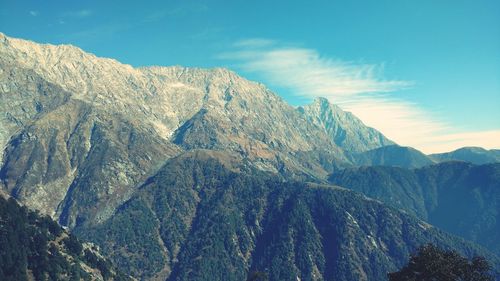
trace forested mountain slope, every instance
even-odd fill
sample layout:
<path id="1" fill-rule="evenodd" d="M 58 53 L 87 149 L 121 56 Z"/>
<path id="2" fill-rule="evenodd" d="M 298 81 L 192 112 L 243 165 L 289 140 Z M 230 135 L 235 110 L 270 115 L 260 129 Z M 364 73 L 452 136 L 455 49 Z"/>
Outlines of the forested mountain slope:
<path id="1" fill-rule="evenodd" d="M 7 200 L 0 196 L 0 280 L 6 281 L 41 280 L 133 280 L 115 269 L 109 260 L 102 257 L 95 246 L 88 244 L 83 245 L 75 236 L 66 232 L 54 221 L 48 217 L 41 216 L 37 213 L 20 206 L 13 198 Z"/>
<path id="2" fill-rule="evenodd" d="M 237 156 L 213 151 L 192 151 L 172 159 L 108 220 L 97 227 L 77 229 L 78 234 L 97 243 L 122 269 L 127 270 L 133 275 L 142 277 L 161 276 L 170 280 L 244 280 L 250 271 L 262 271 L 268 273 L 271 280 L 371 280 L 384 280 L 387 272 L 399 268 L 414 249 L 424 243 L 432 242 L 446 248 L 454 248 L 467 255 L 476 254 L 487 255 L 496 262 L 495 258 L 473 245 L 436 229 L 429 224 L 356 193 L 340 187 L 281 180 L 272 175 L 259 171 Z"/>
<path id="3" fill-rule="evenodd" d="M 500 232 L 500 164 L 488 164 L 476 166 L 465 162 L 447 162 L 412 170 L 394 167 L 385 167 L 379 166 L 348 169 L 335 173 L 330 176 L 331 183 L 343 186 L 363 193 L 370 197 L 377 199 L 387 204 L 407 211 L 446 231 L 450 232 L 483 245 L 495 253 L 500 254 L 500 239 L 498 239 Z"/>

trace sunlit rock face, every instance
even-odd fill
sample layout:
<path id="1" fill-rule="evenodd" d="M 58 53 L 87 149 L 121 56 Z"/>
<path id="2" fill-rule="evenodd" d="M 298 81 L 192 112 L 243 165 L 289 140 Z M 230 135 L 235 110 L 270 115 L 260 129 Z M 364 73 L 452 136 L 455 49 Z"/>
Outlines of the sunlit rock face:
<path id="1" fill-rule="evenodd" d="M 325 183 L 332 172 L 355 165 L 394 164 L 393 158 L 403 153 L 410 164 L 429 160 L 415 151 L 398 147 L 376 130 L 366 127 L 359 119 L 322 99 L 315 100 L 311 105 L 294 108 L 261 84 L 249 81 L 226 69 L 205 69 L 178 67 L 154 67 L 134 68 L 111 59 L 99 58 L 73 46 L 37 44 L 29 41 L 9 38 L 0 33 L 0 194 L 14 197 L 27 206 L 50 215 L 82 238 L 95 242 L 122 270 L 143 280 L 244 280 L 251 270 L 266 271 L 272 280 L 382 280 L 388 270 L 394 270 L 403 264 L 411 250 L 428 241 L 458 249 L 463 253 L 491 255 L 471 244 L 435 229 L 421 220 L 351 191 Z"/>
<path id="2" fill-rule="evenodd" d="M 364 123 L 351 113 L 343 111 L 340 107 L 330 103 L 324 98 L 316 98 L 312 104 L 299 108 L 304 114 L 308 120 L 320 127 L 323 128 L 336 145 L 347 151 L 354 153 L 364 152 L 372 149 L 395 144 L 378 131 L 363 124 Z"/>
<path id="3" fill-rule="evenodd" d="M 134 68 L 111 59 L 100 58 L 69 45 L 38 44 L 28 41 L 10 38 L 0 34 L 0 94 L 2 98 L 0 121 L 1 171 L 2 186 L 25 203 L 57 218 L 63 223 L 71 226 L 89 219 L 101 221 L 109 216 L 117 205 L 130 196 L 136 186 L 146 179 L 163 162 L 182 151 L 199 148 L 237 152 L 262 170 L 275 172 L 286 177 L 320 180 L 325 178 L 333 168 L 350 164 L 346 153 L 360 151 L 390 142 L 374 130 L 363 126 L 359 120 L 332 105 L 317 101 L 305 109 L 292 107 L 262 84 L 249 81 L 226 69 L 205 69 L 176 67 L 154 67 Z M 343 132 L 348 132 L 345 141 L 338 140 Z M 361 134 L 353 135 L 354 130 L 362 130 Z"/>

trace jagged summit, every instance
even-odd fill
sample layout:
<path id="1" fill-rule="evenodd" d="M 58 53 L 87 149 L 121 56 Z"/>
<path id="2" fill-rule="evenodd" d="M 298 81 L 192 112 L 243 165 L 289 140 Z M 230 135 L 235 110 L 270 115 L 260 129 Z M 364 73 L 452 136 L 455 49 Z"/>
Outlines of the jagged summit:
<path id="1" fill-rule="evenodd" d="M 262 84 L 246 80 L 232 71 L 222 68 L 206 69 L 180 67 L 182 66 L 164 67 L 155 66 L 135 68 L 112 59 L 101 58 L 70 45 L 57 46 L 48 44 L 39 44 L 25 40 L 9 38 L 3 35 L 5 43 L 0 46 L 0 51 L 2 63 L 33 70 L 44 79 L 59 86 L 72 94 L 72 98 L 79 99 L 103 108 L 113 107 L 120 111 L 129 112 L 150 125 L 164 138 L 170 138 L 180 126 L 205 107 L 227 119 L 240 122 L 242 118 L 259 119 L 271 127 L 276 124 L 272 131 L 281 134 L 281 138 L 287 139 L 291 135 L 297 135 L 284 128 L 280 128 L 279 123 L 274 120 L 264 121 L 268 118 L 285 121 L 297 128 L 311 127 L 309 123 L 302 121 L 300 116 L 292 112 L 293 108 Z M 355 152 L 364 151 L 392 143 L 375 130 L 367 127 L 351 113 L 343 112 L 339 107 L 332 105 L 324 98 L 319 98 L 310 106 L 303 107 L 307 119 L 324 130 L 334 143 L 329 144 L 327 140 L 312 129 L 300 133 L 302 141 L 286 144 L 302 150 L 310 150 L 318 146 L 318 142 L 326 142 L 328 146 L 337 146 Z"/>
<path id="2" fill-rule="evenodd" d="M 221 68 L 206 69 L 177 66 L 165 67 L 156 66 L 135 68 L 112 59 L 101 58 L 73 46 L 42 44 L 2 36 L 0 47 L 0 96 L 5 103 L 0 104 L 0 147 L 3 151 L 0 172 L 0 182 L 10 193 L 70 226 L 86 219 L 100 221 L 106 218 L 118 204 L 127 198 L 135 186 L 143 181 L 161 163 L 174 156 L 189 150 L 206 149 L 234 153 L 244 158 L 257 168 L 287 177 L 321 181 L 334 169 L 351 165 L 349 155 L 393 143 L 375 130 L 367 127 L 353 115 L 320 98 L 311 105 L 300 108 L 293 107 L 262 84 L 248 80 L 227 69 Z M 103 207 L 97 213 L 89 213 L 88 201 Z"/>
<path id="3" fill-rule="evenodd" d="M 387 139 L 383 134 L 376 130 L 367 126 L 359 119 L 351 113 L 344 111 L 336 105 L 332 104 L 325 98 L 317 97 L 312 104 L 299 108 L 304 114 L 309 121 L 324 129 L 325 131 L 334 142 L 338 146 L 350 152 L 355 153 L 362 152 L 388 145 L 395 144 L 391 140 Z"/>
<path id="4" fill-rule="evenodd" d="M 272 95 L 261 84 L 250 82 L 238 76 L 233 72 L 222 68 L 210 69 L 175 67 L 147 67 L 135 68 L 112 59 L 102 58 L 85 52 L 77 47 L 66 45 L 59 46 L 47 44 L 39 44 L 25 40 L 8 38 L 3 34 L 3 44 L 0 45 L 1 63 L 32 70 L 48 82 L 56 84 L 65 90 L 71 93 L 72 98 L 82 100 L 90 103 L 94 106 L 105 108 L 112 106 L 118 110 L 130 113 L 152 125 L 163 137 L 168 138 L 180 125 L 199 111 L 204 104 L 218 104 L 223 106 L 230 95 L 238 94 L 245 98 L 258 99 L 259 94 L 265 95 L 262 99 Z"/>
<path id="5" fill-rule="evenodd" d="M 270 280 L 329 279 L 339 276 L 338 280 L 381 280 L 392 270 L 418 245 L 430 241 L 472 253 L 469 245 L 428 226 L 423 222 L 356 193 L 325 184 L 330 173 L 358 164 L 360 155 L 383 162 L 410 149 L 396 147 L 379 132 L 366 126 L 353 115 L 320 98 L 305 107 L 295 108 L 260 83 L 249 81 L 229 70 L 155 66 L 135 68 L 112 59 L 100 58 L 72 46 L 55 46 L 1 36 L 0 41 L 0 163 L 0 193 L 12 196 L 29 207 L 50 215 L 75 233 L 100 245 L 122 269 L 142 280 L 205 280 L 208 276 L 216 280 L 244 280 L 249 270 L 270 270 Z"/>
<path id="6" fill-rule="evenodd" d="M 101 221 L 111 214 L 116 206 L 128 198 L 136 186 L 146 179 L 164 161 L 187 150 L 208 149 L 235 153 L 247 159 L 259 169 L 286 175 L 316 179 L 325 178 L 333 166 L 347 161 L 343 151 L 332 142 L 324 131 L 309 122 L 293 107 L 260 83 L 249 81 L 226 69 L 207 69 L 178 67 L 147 67 L 135 68 L 110 59 L 100 58 L 72 46 L 58 46 L 4 37 L 0 46 L 0 112 L 0 147 L 2 151 L 0 162 L 0 183 L 6 191 L 30 206 L 59 219 L 63 224 L 71 226 L 86 221 Z"/>
<path id="7" fill-rule="evenodd" d="M 315 97 L 313 100 L 313 104 L 317 104 L 322 107 L 326 107 L 330 106 L 330 103 L 327 98 L 321 97 Z"/>

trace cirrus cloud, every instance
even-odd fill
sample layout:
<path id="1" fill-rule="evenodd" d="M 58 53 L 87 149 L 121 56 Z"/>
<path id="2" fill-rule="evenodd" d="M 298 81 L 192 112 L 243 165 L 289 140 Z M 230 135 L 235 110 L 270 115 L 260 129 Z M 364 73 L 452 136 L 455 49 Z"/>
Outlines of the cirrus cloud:
<path id="1" fill-rule="evenodd" d="M 68 11 L 62 14 L 62 16 L 68 18 L 72 18 L 81 19 L 89 17 L 93 15 L 93 11 L 88 9 L 80 9 L 82 10 Z"/>
<path id="2" fill-rule="evenodd" d="M 413 81 L 390 80 L 384 78 L 384 64 L 367 64 L 323 57 L 314 49 L 289 46 L 273 40 L 258 38 L 250 38 L 234 43 L 231 51 L 219 54 L 218 58 L 237 62 L 238 67 L 245 71 L 259 74 L 271 85 L 290 90 L 293 95 L 303 98 L 325 97 L 345 110 L 350 111 L 358 117 L 366 124 L 379 130 L 391 139 L 400 144 L 414 147 L 428 153 L 447 151 L 464 146 L 482 146 L 486 148 L 500 147 L 500 143 L 483 137 L 499 136 L 500 130 L 473 132 L 458 132 L 448 122 L 444 122 L 437 112 L 432 112 L 423 108 L 419 104 L 402 99 L 397 96 L 397 92 L 415 86 Z"/>

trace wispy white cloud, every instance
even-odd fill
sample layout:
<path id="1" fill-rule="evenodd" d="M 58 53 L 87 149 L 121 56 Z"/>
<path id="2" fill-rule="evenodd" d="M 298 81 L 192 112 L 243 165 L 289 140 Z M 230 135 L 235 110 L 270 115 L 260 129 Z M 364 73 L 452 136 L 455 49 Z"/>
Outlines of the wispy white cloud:
<path id="1" fill-rule="evenodd" d="M 234 47 L 243 48 L 256 48 L 267 47 L 271 46 L 275 44 L 275 42 L 276 41 L 267 39 L 261 38 L 249 38 L 251 39 L 246 39 L 238 41 L 233 44 Z"/>
<path id="2" fill-rule="evenodd" d="M 382 95 L 365 95 L 367 96 L 356 97 L 351 100 L 346 100 L 339 104 L 343 109 L 350 111 L 362 120 L 367 125 L 378 129 L 388 137 L 400 144 L 415 147 L 426 152 L 432 148 L 432 143 L 425 143 L 430 137 L 442 134 L 444 132 L 450 131 L 450 127 L 447 123 L 440 121 L 438 116 L 434 113 L 424 110 L 417 104 L 388 96 Z"/>
<path id="3" fill-rule="evenodd" d="M 429 138 L 427 146 L 428 147 L 424 150 L 429 153 L 437 153 L 439 152 L 455 150 L 455 149 L 467 146 L 477 146 L 482 147 L 488 149 L 496 149 L 500 148 L 500 129 L 495 130 L 473 131 L 436 135 Z"/>
<path id="4" fill-rule="evenodd" d="M 67 34 L 61 38 L 65 41 L 80 40 L 101 40 L 102 38 L 114 36 L 132 27 L 132 24 L 108 24 L 106 25 L 102 25 L 95 27 L 74 32 Z"/>
<path id="5" fill-rule="evenodd" d="M 496 130 L 474 131 L 462 131 L 458 129 L 449 122 L 443 120 L 439 113 L 424 109 L 417 104 L 399 99 L 385 96 L 369 95 L 341 103 L 340 106 L 344 109 L 350 111 L 362 120 L 366 124 L 379 130 L 387 136 L 400 144 L 414 147 L 426 153 L 434 153 L 451 151 L 466 146 L 478 146 L 489 149 L 500 148 L 500 129 Z"/>
<path id="6" fill-rule="evenodd" d="M 34 10 L 30 10 L 29 13 L 30 15 L 35 17 L 39 15 L 39 12 Z"/>
<path id="7" fill-rule="evenodd" d="M 366 93 L 381 92 L 388 92 L 408 87 L 412 82 L 400 81 L 385 81 L 378 79 L 383 70 L 383 65 L 360 64 L 323 58 L 315 50 L 300 48 L 274 47 L 272 41 L 263 39 L 252 39 L 234 43 L 241 50 L 223 54 L 221 57 L 243 61 L 242 67 L 247 71 L 262 73 L 272 83 L 281 87 L 291 88 L 298 96 L 317 96 L 340 97 L 349 96 Z"/>
<path id="8" fill-rule="evenodd" d="M 159 21 L 165 18 L 172 17 L 182 17 L 188 15 L 192 15 L 196 13 L 203 13 L 208 11 L 209 9 L 207 5 L 203 3 L 194 1 L 195 2 L 188 2 L 184 3 L 184 5 L 167 9 L 153 10 L 142 19 L 143 22 L 147 23 Z"/>
<path id="9" fill-rule="evenodd" d="M 89 17 L 93 15 L 93 11 L 89 9 L 80 9 L 82 10 L 70 11 L 64 12 L 62 16 L 68 18 L 75 18 L 80 19 Z"/>
<path id="10" fill-rule="evenodd" d="M 394 93 L 415 86 L 413 81 L 390 80 L 384 78 L 384 64 L 369 64 L 322 57 L 318 52 L 312 49 L 297 47 L 291 47 L 272 40 L 257 38 L 239 41 L 233 44 L 233 50 L 219 55 L 219 58 L 237 61 L 243 70 L 260 74 L 268 82 L 281 88 L 289 89 L 291 93 L 299 97 L 312 98 L 322 96 L 358 116 L 364 123 L 379 130 L 387 136 L 402 145 L 412 146 L 425 152 L 447 151 L 464 146 L 500 147 L 499 138 L 493 138 L 498 141 L 481 139 L 484 135 L 495 136 L 495 132 L 467 132 L 457 133 L 450 124 L 441 120 L 438 113 L 425 110 L 418 104 L 401 99 Z"/>

